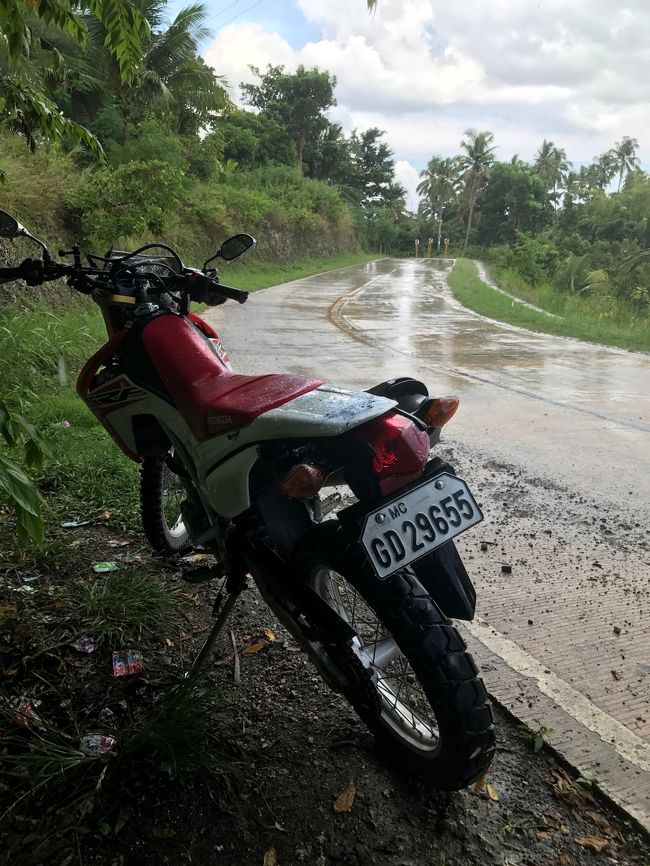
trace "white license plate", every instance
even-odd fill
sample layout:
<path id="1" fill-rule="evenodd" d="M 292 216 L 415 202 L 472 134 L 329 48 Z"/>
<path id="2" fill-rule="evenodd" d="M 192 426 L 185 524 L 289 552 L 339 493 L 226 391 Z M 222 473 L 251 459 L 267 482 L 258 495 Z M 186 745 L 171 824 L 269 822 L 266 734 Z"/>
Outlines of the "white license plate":
<path id="1" fill-rule="evenodd" d="M 443 473 L 366 515 L 361 541 L 379 577 L 384 577 L 420 558 L 482 520 L 483 516 L 472 494 L 464 481 L 447 473 Z"/>

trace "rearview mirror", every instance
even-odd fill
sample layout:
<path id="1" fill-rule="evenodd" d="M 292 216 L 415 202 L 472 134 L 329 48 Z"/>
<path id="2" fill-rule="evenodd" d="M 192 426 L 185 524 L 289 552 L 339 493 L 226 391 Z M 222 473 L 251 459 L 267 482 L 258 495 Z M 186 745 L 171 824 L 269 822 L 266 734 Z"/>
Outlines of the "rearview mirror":
<path id="1" fill-rule="evenodd" d="M 0 237 L 5 238 L 15 238 L 24 232 L 23 228 L 17 220 L 9 214 L 4 211 L 0 210 Z"/>
<path id="2" fill-rule="evenodd" d="M 227 261 L 231 261 L 241 256 L 254 246 L 256 242 L 254 238 L 247 234 L 238 234 L 224 241 L 221 247 L 220 252 L 221 257 Z"/>
<path id="3" fill-rule="evenodd" d="M 207 266 L 217 258 L 222 258 L 228 262 L 240 257 L 257 244 L 256 241 L 252 236 L 242 233 L 234 236 L 224 241 L 221 247 L 216 253 L 205 262 L 202 269 L 205 275 Z"/>

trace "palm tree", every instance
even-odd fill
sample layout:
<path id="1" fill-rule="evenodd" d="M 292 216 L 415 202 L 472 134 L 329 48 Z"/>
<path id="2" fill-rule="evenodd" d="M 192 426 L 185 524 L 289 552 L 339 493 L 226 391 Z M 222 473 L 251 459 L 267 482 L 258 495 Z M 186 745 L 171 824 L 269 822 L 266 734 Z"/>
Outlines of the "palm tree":
<path id="1" fill-rule="evenodd" d="M 601 190 L 605 190 L 620 168 L 613 150 L 611 150 L 594 158 L 594 163 L 589 167 L 592 171 L 593 178 Z"/>
<path id="2" fill-rule="evenodd" d="M 459 167 L 457 158 L 442 158 L 434 156 L 428 161 L 427 168 L 420 171 L 419 176 L 421 180 L 417 187 L 418 194 L 427 199 L 433 208 L 445 204 L 454 198 L 457 192 Z"/>
<path id="3" fill-rule="evenodd" d="M 547 190 L 552 191 L 552 195 L 553 203 L 557 217 L 558 189 L 564 182 L 571 165 L 566 156 L 566 152 L 563 148 L 559 148 L 551 141 L 544 139 L 536 155 L 534 164 L 537 171 L 546 184 Z"/>
<path id="4" fill-rule="evenodd" d="M 628 136 L 624 136 L 620 142 L 616 142 L 614 147 L 610 152 L 616 162 L 617 169 L 619 173 L 618 191 L 620 191 L 624 175 L 628 173 L 639 166 L 640 160 L 636 155 L 636 151 L 639 145 L 637 140 Z"/>
<path id="5" fill-rule="evenodd" d="M 477 198 L 487 178 L 494 159 L 494 151 L 497 147 L 492 144 L 494 137 L 490 131 L 476 131 L 468 128 L 460 145 L 465 152 L 459 159 L 459 165 L 462 170 L 460 178 L 463 184 L 463 192 L 468 202 L 468 212 L 467 227 L 463 249 L 463 253 L 466 251 L 470 234 L 474 209 Z"/>

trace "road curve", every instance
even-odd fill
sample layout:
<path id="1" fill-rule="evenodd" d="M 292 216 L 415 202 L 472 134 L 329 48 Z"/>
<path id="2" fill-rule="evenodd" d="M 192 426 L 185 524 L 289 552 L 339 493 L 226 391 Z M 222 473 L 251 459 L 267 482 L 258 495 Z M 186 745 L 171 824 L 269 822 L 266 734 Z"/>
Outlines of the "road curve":
<path id="1" fill-rule="evenodd" d="M 458 393 L 462 406 L 446 430 L 441 448 L 477 492 L 487 519 L 482 526 L 465 534 L 459 544 L 479 592 L 479 620 L 471 626 L 470 642 L 482 661 L 489 689 L 524 720 L 539 719 L 556 730 L 550 739 L 587 775 L 596 776 L 606 790 L 646 826 L 650 826 L 650 582 L 650 357 L 526 331 L 483 318 L 456 303 L 446 282 L 450 262 L 385 259 L 276 286 L 255 294 L 246 306 L 225 305 L 209 313 L 240 372 L 282 371 L 313 375 L 337 384 L 364 388 L 388 377 L 411 374 L 427 383 L 431 392 Z M 501 571 L 504 562 L 513 567 L 510 575 Z M 480 551 L 479 541 L 489 541 L 487 552 Z"/>

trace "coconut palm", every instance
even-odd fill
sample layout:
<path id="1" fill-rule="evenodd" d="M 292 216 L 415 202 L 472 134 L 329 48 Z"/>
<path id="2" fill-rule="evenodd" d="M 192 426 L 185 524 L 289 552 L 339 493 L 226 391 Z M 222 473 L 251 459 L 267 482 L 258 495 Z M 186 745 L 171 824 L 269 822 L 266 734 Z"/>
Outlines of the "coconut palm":
<path id="1" fill-rule="evenodd" d="M 467 248 L 475 204 L 479 194 L 484 186 L 494 159 L 494 151 L 497 147 L 492 144 L 494 137 L 490 131 L 478 131 L 467 129 L 459 146 L 466 152 L 459 157 L 459 166 L 462 172 L 459 178 L 463 185 L 463 193 L 466 199 L 468 208 L 467 226 L 463 249 L 464 253 Z"/>
<path id="2" fill-rule="evenodd" d="M 557 214 L 557 206 L 559 195 L 558 190 L 564 183 L 571 164 L 567 159 L 566 152 L 563 148 L 559 148 L 551 141 L 544 139 L 536 155 L 534 165 L 538 173 L 545 183 L 548 191 L 553 193 L 548 196 L 552 201 Z"/>
<path id="3" fill-rule="evenodd" d="M 614 147 L 610 152 L 615 161 L 619 175 L 618 187 L 617 191 L 620 191 L 624 176 L 639 166 L 640 161 L 636 154 L 639 144 L 637 140 L 628 136 L 624 136 L 620 142 L 616 142 Z"/>
<path id="4" fill-rule="evenodd" d="M 615 176 L 619 169 L 619 165 L 612 149 L 594 158 L 594 163 L 590 167 L 593 178 L 601 190 L 605 190 Z"/>
<path id="5" fill-rule="evenodd" d="M 429 161 L 426 168 L 419 172 L 420 182 L 417 187 L 418 194 L 427 199 L 433 209 L 445 204 L 454 198 L 458 189 L 458 181 L 459 167 L 457 158 L 441 158 L 434 155 Z"/>

